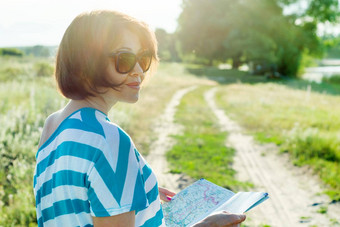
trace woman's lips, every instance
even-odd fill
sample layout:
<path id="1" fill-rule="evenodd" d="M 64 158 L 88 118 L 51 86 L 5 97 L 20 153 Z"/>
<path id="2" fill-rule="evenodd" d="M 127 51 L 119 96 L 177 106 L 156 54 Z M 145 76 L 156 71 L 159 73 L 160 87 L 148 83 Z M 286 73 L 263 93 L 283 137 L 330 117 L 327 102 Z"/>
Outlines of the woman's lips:
<path id="1" fill-rule="evenodd" d="M 139 90 L 140 88 L 140 83 L 136 82 L 134 82 L 126 84 L 127 86 L 133 89 L 135 89 Z"/>

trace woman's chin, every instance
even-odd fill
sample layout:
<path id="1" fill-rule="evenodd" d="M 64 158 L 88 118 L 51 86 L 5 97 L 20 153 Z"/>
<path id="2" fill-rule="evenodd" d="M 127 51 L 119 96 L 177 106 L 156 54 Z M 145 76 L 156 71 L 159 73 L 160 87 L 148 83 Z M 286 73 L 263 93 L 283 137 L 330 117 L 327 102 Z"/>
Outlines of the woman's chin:
<path id="1" fill-rule="evenodd" d="M 123 101 L 123 102 L 130 103 L 132 104 L 137 102 L 139 100 L 139 96 L 134 96 L 136 97 L 131 97 L 127 98 L 124 100 Z"/>

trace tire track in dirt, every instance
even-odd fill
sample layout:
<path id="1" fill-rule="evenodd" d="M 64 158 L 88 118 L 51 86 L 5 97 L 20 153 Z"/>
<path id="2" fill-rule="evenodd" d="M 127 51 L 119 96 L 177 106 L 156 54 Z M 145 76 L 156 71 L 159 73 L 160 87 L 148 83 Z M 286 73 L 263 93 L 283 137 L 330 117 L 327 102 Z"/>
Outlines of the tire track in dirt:
<path id="1" fill-rule="evenodd" d="M 197 86 L 192 86 L 187 88 L 177 91 L 173 96 L 169 103 L 168 103 L 164 112 L 158 120 L 155 126 L 155 131 L 157 135 L 157 140 L 153 142 L 150 146 L 150 151 L 146 159 L 152 168 L 156 175 L 160 186 L 167 188 L 175 192 L 178 192 L 191 183 L 192 179 L 183 174 L 175 174 L 169 173 L 169 170 L 165 155 L 167 151 L 171 149 L 175 142 L 170 136 L 178 134 L 177 135 L 181 133 L 181 126 L 174 123 L 174 116 L 176 112 L 176 109 L 180 102 L 183 96 L 189 92 L 197 88 Z"/>
<path id="2" fill-rule="evenodd" d="M 207 91 L 204 95 L 207 103 L 217 117 L 221 130 L 229 132 L 226 142 L 226 146 L 234 147 L 236 151 L 233 168 L 237 171 L 237 179 L 243 181 L 248 181 L 254 184 L 255 188 L 250 190 L 265 191 L 269 193 L 270 199 L 247 213 L 248 219 L 244 225 L 251 226 L 261 226 L 265 224 L 272 226 L 309 226 L 313 225 L 324 226 L 339 226 L 340 220 L 340 208 L 339 204 L 330 204 L 329 198 L 322 194 L 322 190 L 319 180 L 304 169 L 295 167 L 292 165 L 287 156 L 277 154 L 277 147 L 273 145 L 260 145 L 256 144 L 251 136 L 243 134 L 241 128 L 234 122 L 229 119 L 222 109 L 217 108 L 214 100 L 216 87 Z M 317 212 L 321 206 L 316 204 L 321 204 L 328 207 L 327 215 Z"/>

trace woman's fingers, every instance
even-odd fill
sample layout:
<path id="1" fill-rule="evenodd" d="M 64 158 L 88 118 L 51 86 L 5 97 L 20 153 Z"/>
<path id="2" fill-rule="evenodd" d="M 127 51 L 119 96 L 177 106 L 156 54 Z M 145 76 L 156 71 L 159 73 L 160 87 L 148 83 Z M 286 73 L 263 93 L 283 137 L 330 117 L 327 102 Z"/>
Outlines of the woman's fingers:
<path id="1" fill-rule="evenodd" d="M 220 217 L 220 223 L 219 221 L 220 226 L 236 226 L 240 223 L 244 221 L 246 218 L 246 216 L 242 214 L 232 214 L 225 212 L 223 212 Z"/>
<path id="2" fill-rule="evenodd" d="M 177 194 L 173 192 L 168 190 L 169 189 L 167 189 L 160 187 L 159 188 L 159 192 L 165 193 L 164 194 L 172 197 L 173 196 Z"/>
<path id="3" fill-rule="evenodd" d="M 167 202 L 171 201 L 171 197 L 175 195 L 176 193 L 170 191 L 164 188 L 160 187 L 159 186 L 159 191 L 160 199 L 166 202 Z"/>
<path id="4" fill-rule="evenodd" d="M 166 196 L 165 194 L 161 193 L 160 194 L 160 199 L 165 202 L 167 202 L 171 201 L 171 198 Z"/>
<path id="5" fill-rule="evenodd" d="M 223 211 L 221 212 L 213 213 L 195 225 L 193 226 L 198 227 L 214 226 L 219 227 L 238 227 L 240 223 L 244 221 L 246 218 L 246 216 L 242 214 L 232 214 L 225 211 Z"/>

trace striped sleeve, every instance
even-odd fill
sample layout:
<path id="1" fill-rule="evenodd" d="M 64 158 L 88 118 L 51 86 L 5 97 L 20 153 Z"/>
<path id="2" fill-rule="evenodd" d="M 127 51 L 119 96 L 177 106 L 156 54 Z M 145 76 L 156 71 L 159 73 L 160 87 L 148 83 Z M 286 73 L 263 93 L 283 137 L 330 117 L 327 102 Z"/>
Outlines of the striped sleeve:
<path id="1" fill-rule="evenodd" d="M 88 175 L 88 197 L 90 204 L 91 216 L 103 217 L 116 215 L 134 210 L 137 212 L 144 209 L 149 205 L 148 203 L 144 185 L 145 183 L 139 167 L 139 163 L 135 154 L 134 147 L 129 136 L 119 128 L 115 127 L 111 135 L 114 135 L 115 142 L 119 146 L 111 146 L 108 144 L 107 148 L 96 157 L 94 164 Z M 112 142 L 108 137 L 109 143 Z"/>

